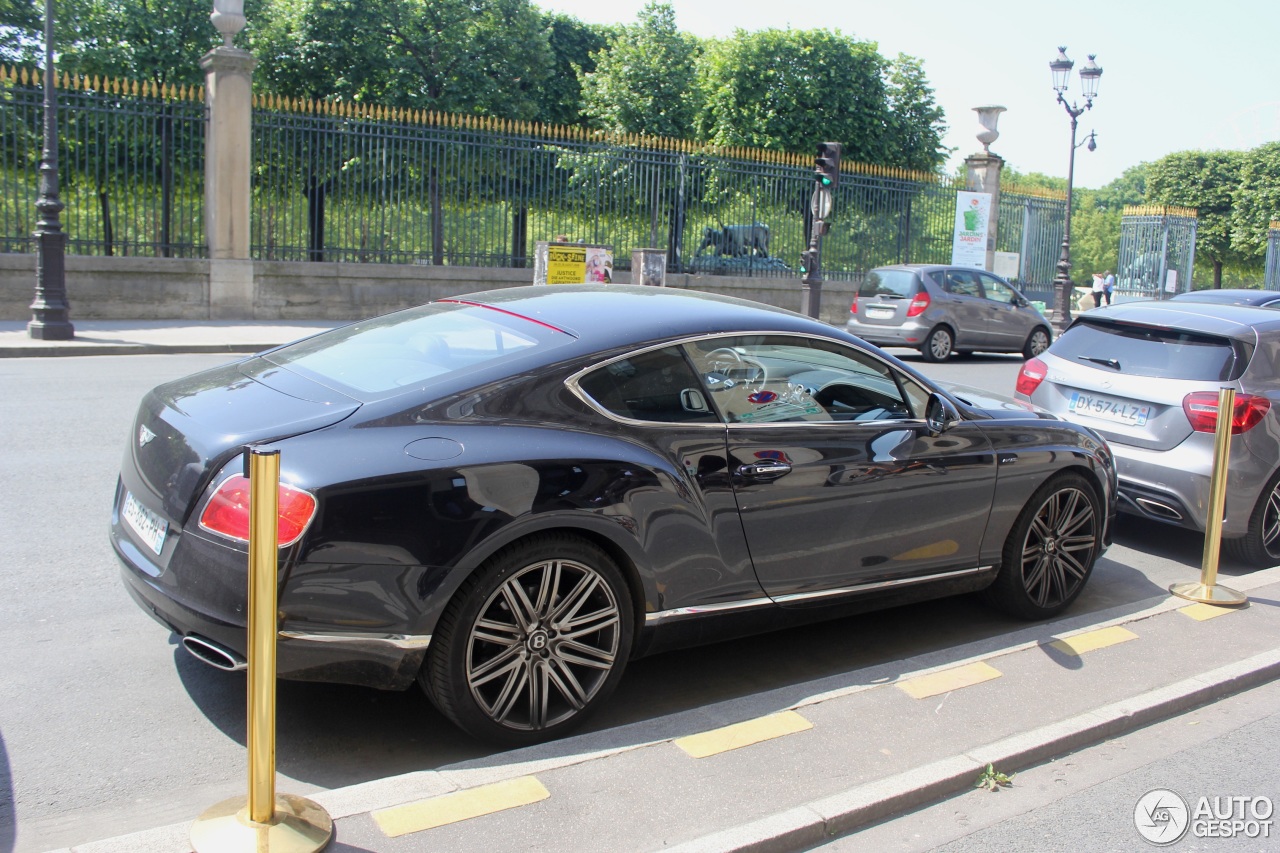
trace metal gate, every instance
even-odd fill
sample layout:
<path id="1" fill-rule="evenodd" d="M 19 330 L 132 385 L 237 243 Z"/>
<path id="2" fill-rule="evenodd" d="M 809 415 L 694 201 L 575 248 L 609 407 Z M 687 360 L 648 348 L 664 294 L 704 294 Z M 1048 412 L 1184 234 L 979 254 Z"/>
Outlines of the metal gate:
<path id="1" fill-rule="evenodd" d="M 1122 211 L 1120 244 L 1114 297 L 1118 302 L 1130 299 L 1168 298 L 1176 293 L 1190 291 L 1195 251 L 1197 213 L 1195 209 L 1164 206 L 1128 206 Z"/>
<path id="2" fill-rule="evenodd" d="M 1280 221 L 1271 221 L 1269 228 L 1263 289 L 1280 290 Z"/>

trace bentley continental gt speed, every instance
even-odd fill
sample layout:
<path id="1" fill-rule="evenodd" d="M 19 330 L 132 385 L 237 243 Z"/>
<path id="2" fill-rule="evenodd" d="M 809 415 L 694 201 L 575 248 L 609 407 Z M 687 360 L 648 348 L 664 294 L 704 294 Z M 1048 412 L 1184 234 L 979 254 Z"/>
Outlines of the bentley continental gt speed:
<path id="1" fill-rule="evenodd" d="M 1095 432 L 1026 406 L 978 407 L 948 393 L 886 353 L 815 319 L 745 301 L 668 288 L 588 285 L 523 287 L 446 299 L 338 329 L 160 386 L 144 397 L 128 439 L 109 532 L 132 597 L 200 659 L 227 670 L 245 666 L 248 485 L 242 474 L 246 447 L 279 450 L 279 675 L 400 690 L 417 683 L 448 718 L 476 737 L 513 746 L 558 737 L 584 721 L 612 692 L 628 661 L 641 655 L 914 600 L 978 591 L 997 607 L 1030 620 L 1051 617 L 1076 599 L 1110 540 L 1117 479 L 1108 446 Z"/>

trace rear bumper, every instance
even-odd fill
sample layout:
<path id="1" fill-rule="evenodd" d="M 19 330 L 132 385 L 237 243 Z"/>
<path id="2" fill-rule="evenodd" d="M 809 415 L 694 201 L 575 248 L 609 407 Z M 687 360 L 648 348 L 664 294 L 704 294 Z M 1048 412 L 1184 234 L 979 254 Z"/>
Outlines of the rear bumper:
<path id="1" fill-rule="evenodd" d="M 368 633 L 358 634 L 312 633 L 287 624 L 277 635 L 277 675 L 286 679 L 345 683 L 382 689 L 401 690 L 411 686 L 422 664 L 431 637 Z M 225 620 L 194 609 L 168 595 L 158 582 L 163 572 L 114 527 L 111 538 L 114 550 L 120 561 L 124 586 L 142 610 L 179 637 L 195 637 L 213 644 L 242 659 L 247 656 L 247 631 L 245 622 Z"/>
<path id="2" fill-rule="evenodd" d="M 914 319 L 900 326 L 871 324 L 863 321 L 852 315 L 846 324 L 846 330 L 868 342 L 881 346 L 892 346 L 920 348 L 931 326 L 919 322 Z"/>

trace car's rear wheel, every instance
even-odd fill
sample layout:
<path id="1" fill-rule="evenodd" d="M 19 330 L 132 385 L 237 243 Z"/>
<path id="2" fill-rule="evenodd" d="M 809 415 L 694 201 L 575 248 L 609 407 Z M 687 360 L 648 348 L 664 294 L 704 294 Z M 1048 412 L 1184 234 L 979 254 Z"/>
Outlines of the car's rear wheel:
<path id="1" fill-rule="evenodd" d="M 1047 330 L 1042 327 L 1038 327 L 1031 332 L 1023 347 L 1022 354 L 1027 360 L 1036 357 L 1049 348 L 1050 344 L 1050 336 Z"/>
<path id="2" fill-rule="evenodd" d="M 1240 562 L 1259 567 L 1268 567 L 1280 563 L 1280 471 L 1276 471 L 1270 479 L 1251 516 L 1246 533 L 1243 537 L 1223 540 L 1223 548 L 1229 556 Z"/>
<path id="3" fill-rule="evenodd" d="M 1061 612 L 1080 594 L 1099 554 L 1103 520 L 1099 499 L 1089 483 L 1081 475 L 1068 473 L 1056 476 L 1038 489 L 1024 507 L 1006 541 L 1003 551 L 1001 568 L 994 582 L 984 593 L 989 602 L 1010 614 L 1029 619 L 1043 619 Z"/>
<path id="4" fill-rule="evenodd" d="M 530 539 L 499 552 L 465 582 L 440 618 L 419 681 L 438 708 L 456 724 L 478 738 L 508 745 L 522 745 L 554 739 L 583 723 L 613 690 L 621 676 L 631 648 L 633 633 L 631 598 L 620 570 L 599 547 L 573 536 L 556 534 Z"/>
<path id="5" fill-rule="evenodd" d="M 950 330 L 942 325 L 931 330 L 923 344 L 921 350 L 924 361 L 933 363 L 945 361 L 953 352 L 954 344 L 954 338 Z"/>

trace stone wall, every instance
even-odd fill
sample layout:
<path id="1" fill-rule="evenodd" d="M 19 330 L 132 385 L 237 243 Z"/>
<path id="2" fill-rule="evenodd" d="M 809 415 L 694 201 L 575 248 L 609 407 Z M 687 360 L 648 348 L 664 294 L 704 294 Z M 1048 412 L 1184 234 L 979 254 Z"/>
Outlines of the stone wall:
<path id="1" fill-rule="evenodd" d="M 67 256 L 67 294 L 73 319 L 150 320 L 321 320 L 348 321 L 381 314 L 443 297 L 528 284 L 532 282 L 533 269 L 253 261 L 253 309 L 233 318 L 210 304 L 210 260 Z M 667 274 L 667 285 L 733 296 L 793 310 L 800 309 L 801 288 L 798 279 L 753 278 L 707 275 Z M 30 320 L 35 281 L 34 254 L 0 254 L 0 320 Z M 823 289 L 823 319 L 841 325 L 847 317 L 854 285 L 847 282 L 825 282 Z M 629 281 L 628 272 L 617 273 L 618 284 Z"/>

